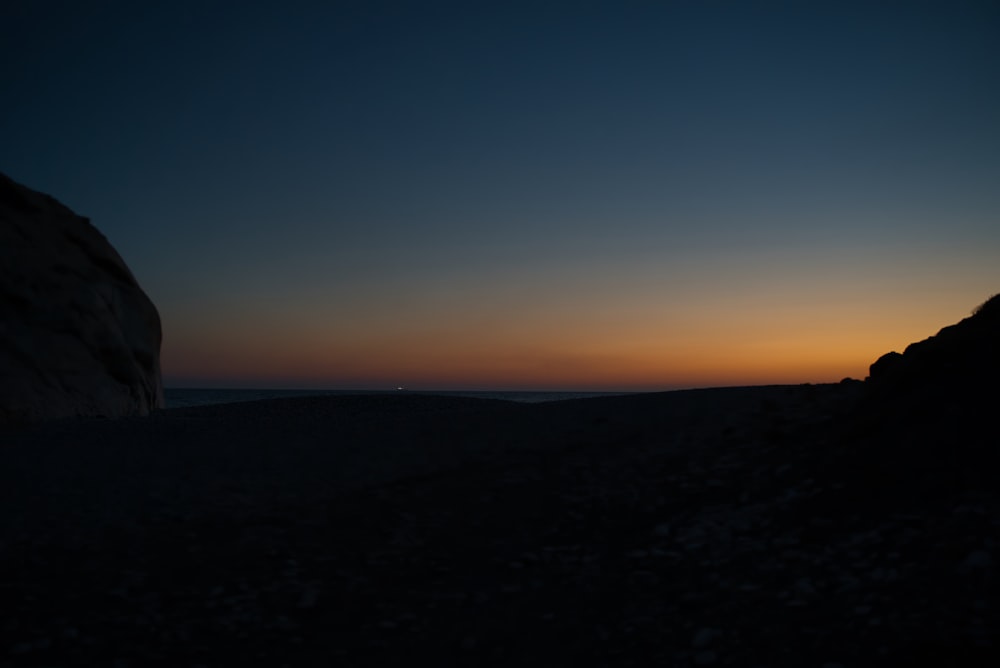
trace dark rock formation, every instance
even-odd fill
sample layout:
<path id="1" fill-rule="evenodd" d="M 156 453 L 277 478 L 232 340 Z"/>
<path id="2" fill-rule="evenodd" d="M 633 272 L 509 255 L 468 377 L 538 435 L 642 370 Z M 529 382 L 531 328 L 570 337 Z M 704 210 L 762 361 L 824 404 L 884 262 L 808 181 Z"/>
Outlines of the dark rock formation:
<path id="1" fill-rule="evenodd" d="M 860 406 L 855 418 L 844 422 L 856 424 L 857 430 L 845 443 L 845 449 L 854 453 L 844 461 L 851 466 L 869 468 L 874 483 L 898 491 L 905 488 L 922 495 L 955 494 L 959 490 L 982 490 L 996 485 L 993 478 L 1000 463 L 1000 450 L 996 446 L 996 410 L 1000 373 L 1000 298 L 999 294 L 988 300 L 970 316 L 926 339 L 909 345 L 902 354 L 889 352 L 872 364 L 866 384 L 867 396 Z"/>
<path id="2" fill-rule="evenodd" d="M 996 295 L 977 308 L 972 315 L 956 324 L 941 329 L 936 335 L 909 345 L 902 354 L 891 352 L 880 357 L 870 368 L 869 383 L 878 391 L 900 394 L 929 393 L 965 398 L 969 395 L 980 395 L 996 385 L 1000 370 L 1000 295 Z"/>
<path id="3" fill-rule="evenodd" d="M 164 405 L 159 359 L 161 327 L 158 313 L 120 256 L 96 228 L 53 198 L 26 188 L 0 173 L 0 421 L 77 416 L 121 416 L 147 413 Z"/>
<path id="4" fill-rule="evenodd" d="M 870 367 L 869 374 L 869 378 L 880 380 L 892 374 L 893 370 L 898 369 L 904 356 L 895 351 L 891 351 L 878 358 Z"/>

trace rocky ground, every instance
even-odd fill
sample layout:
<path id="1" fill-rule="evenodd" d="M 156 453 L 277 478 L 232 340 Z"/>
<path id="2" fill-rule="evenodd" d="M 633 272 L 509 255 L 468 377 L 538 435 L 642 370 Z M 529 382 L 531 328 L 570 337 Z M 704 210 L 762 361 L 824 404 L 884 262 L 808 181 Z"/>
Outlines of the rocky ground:
<path id="1" fill-rule="evenodd" d="M 860 382 L 837 385 L 731 389 L 601 398 L 530 406 L 461 399 L 324 398 L 171 410 L 145 420 L 56 422 L 4 429 L 0 446 L 3 516 L 0 522 L 0 666 L 67 666 L 394 665 L 421 659 L 441 665 L 773 666 L 998 665 L 1000 515 L 991 459 L 975 425 L 954 429 L 946 418 L 885 421 L 867 402 Z"/>

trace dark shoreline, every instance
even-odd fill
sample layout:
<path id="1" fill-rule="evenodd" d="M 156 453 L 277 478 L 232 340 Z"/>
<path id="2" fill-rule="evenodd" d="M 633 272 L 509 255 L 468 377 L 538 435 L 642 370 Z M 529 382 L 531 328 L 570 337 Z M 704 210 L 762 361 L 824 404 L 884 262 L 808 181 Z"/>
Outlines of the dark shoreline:
<path id="1" fill-rule="evenodd" d="M 0 666 L 112 664 L 131 665 L 390 665 L 421 658 L 445 664 L 510 665 L 886 665 L 937 652 L 954 666 L 995 658 L 996 582 L 992 576 L 998 504 L 989 486 L 907 477 L 905 465 L 890 472 L 875 450 L 913 433 L 865 419 L 866 386 L 859 383 L 689 390 L 531 404 L 426 395 L 306 397 L 164 410 L 146 418 L 61 420 L 2 428 L 0 567 L 9 575 L 3 586 L 10 613 L 0 629 Z"/>
<path id="2" fill-rule="evenodd" d="M 529 403 L 536 403 L 581 398 L 590 398 L 636 394 L 641 392 L 611 391 L 506 390 L 417 390 L 407 389 L 385 390 L 307 389 L 197 388 L 169 387 L 165 389 L 166 409 L 222 403 L 233 403 L 296 397 L 337 396 L 435 396 L 508 400 Z"/>

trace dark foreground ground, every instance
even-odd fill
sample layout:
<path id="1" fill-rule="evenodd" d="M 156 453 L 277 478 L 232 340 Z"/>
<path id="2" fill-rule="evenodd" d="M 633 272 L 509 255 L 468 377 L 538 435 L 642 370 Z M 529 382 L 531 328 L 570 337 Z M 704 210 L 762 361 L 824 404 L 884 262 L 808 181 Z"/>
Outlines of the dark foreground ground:
<path id="1" fill-rule="evenodd" d="M 336 666 L 409 664 L 491 666 L 779 666 L 1000 665 L 997 560 L 1000 525 L 993 440 L 964 416 L 906 407 L 873 408 L 859 382 L 836 385 L 722 389 L 526 405 L 482 400 L 407 396 L 306 398 L 171 410 L 146 419 L 60 422 L 0 429 L 0 666 Z"/>

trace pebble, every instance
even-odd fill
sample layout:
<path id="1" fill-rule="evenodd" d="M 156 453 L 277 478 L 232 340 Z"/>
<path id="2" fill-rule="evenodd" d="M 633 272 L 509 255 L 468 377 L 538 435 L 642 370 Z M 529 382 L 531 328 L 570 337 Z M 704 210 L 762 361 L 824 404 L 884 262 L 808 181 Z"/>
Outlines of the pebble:
<path id="1" fill-rule="evenodd" d="M 801 578 L 795 583 L 795 588 L 798 593 L 808 596 L 815 594 L 816 590 L 811 580 L 807 578 Z"/>
<path id="2" fill-rule="evenodd" d="M 693 647 L 698 648 L 704 648 L 711 644 L 718 633 L 715 629 L 710 628 L 702 628 L 693 636 L 692 643 Z"/>
<path id="3" fill-rule="evenodd" d="M 695 654 L 694 660 L 696 665 L 709 665 L 713 663 L 717 660 L 717 654 L 711 650 L 706 650 Z"/>
<path id="4" fill-rule="evenodd" d="M 300 596 L 298 603 L 298 608 L 312 608 L 317 604 L 320 594 L 320 590 L 318 586 L 310 585 L 303 590 Z"/>
<path id="5" fill-rule="evenodd" d="M 11 647 L 9 651 L 12 654 L 25 654 L 31 652 L 34 648 L 32 644 L 27 642 L 21 642 L 23 643 L 18 643 Z"/>
<path id="6" fill-rule="evenodd" d="M 656 525 L 653 530 L 654 535 L 665 537 L 671 535 L 671 525 L 668 523 L 663 523 Z"/>
<path id="7" fill-rule="evenodd" d="M 991 569 L 993 565 L 992 557 L 989 552 L 982 550 L 975 550 L 968 555 L 962 562 L 959 568 L 960 572 L 965 573 L 979 572 Z"/>

